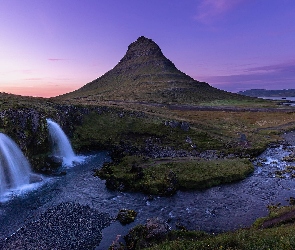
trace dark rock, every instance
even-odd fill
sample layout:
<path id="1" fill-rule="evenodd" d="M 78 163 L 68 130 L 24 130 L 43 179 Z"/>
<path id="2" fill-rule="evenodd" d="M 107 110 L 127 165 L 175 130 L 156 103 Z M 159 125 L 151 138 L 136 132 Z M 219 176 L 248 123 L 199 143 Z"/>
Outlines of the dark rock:
<path id="1" fill-rule="evenodd" d="M 123 190 L 124 186 L 123 183 L 119 182 L 118 179 L 117 179 L 112 176 L 111 175 L 108 179 L 107 177 L 105 184 L 108 189 L 112 190 L 116 190 L 125 191 Z"/>
<path id="2" fill-rule="evenodd" d="M 57 176 L 55 177 L 63 176 L 67 174 L 66 171 L 62 171 L 58 172 L 59 171 L 55 171 L 50 175 L 53 176 Z"/>
<path id="3" fill-rule="evenodd" d="M 240 136 L 240 142 L 246 142 L 247 140 L 247 138 L 245 134 L 241 133 Z"/>
<path id="4" fill-rule="evenodd" d="M 289 204 L 291 205 L 295 205 L 295 197 L 290 197 L 289 200 Z"/>
<path id="5" fill-rule="evenodd" d="M 166 177 L 167 186 L 165 190 L 164 189 L 164 194 L 168 196 L 171 195 L 175 194 L 175 193 L 178 189 L 178 179 L 175 173 L 174 173 L 171 169 Z"/>
<path id="6" fill-rule="evenodd" d="M 61 165 L 63 161 L 62 157 L 55 156 L 53 155 L 49 155 L 47 159 L 48 163 L 55 165 L 55 164 L 60 165 Z"/>
<path id="7" fill-rule="evenodd" d="M 35 174 L 31 174 L 29 178 L 30 178 L 30 182 L 29 180 L 30 183 L 35 183 L 43 181 L 43 179 L 41 175 Z"/>
<path id="8" fill-rule="evenodd" d="M 145 225 L 141 225 L 137 226 L 130 230 L 128 234 L 124 237 L 126 244 L 127 249 L 140 249 L 150 247 L 154 244 L 162 241 L 166 239 L 168 235 L 168 234 L 171 230 L 170 226 L 162 219 L 158 218 L 150 218 L 152 219 L 148 219 Z"/>
<path id="9" fill-rule="evenodd" d="M 189 131 L 190 127 L 189 123 L 182 121 L 180 124 L 180 128 L 184 131 Z"/>
<path id="10" fill-rule="evenodd" d="M 121 209 L 118 214 L 116 218 L 119 222 L 123 225 L 129 224 L 134 221 L 137 215 L 137 212 L 133 210 L 123 209 Z"/>
<path id="11" fill-rule="evenodd" d="M 178 121 L 165 121 L 165 125 L 168 126 L 172 127 L 170 128 L 175 128 L 179 127 L 181 123 Z"/>
<path id="12" fill-rule="evenodd" d="M 162 239 L 169 233 L 171 229 L 170 227 L 164 220 L 157 217 L 158 218 L 154 218 L 148 219 L 146 224 L 145 224 L 147 231 L 147 239 Z"/>

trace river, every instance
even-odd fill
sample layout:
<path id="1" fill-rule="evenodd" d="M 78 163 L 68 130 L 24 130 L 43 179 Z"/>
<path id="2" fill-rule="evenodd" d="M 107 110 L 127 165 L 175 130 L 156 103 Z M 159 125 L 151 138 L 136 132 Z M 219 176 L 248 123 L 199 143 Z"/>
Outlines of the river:
<path id="1" fill-rule="evenodd" d="M 272 100 L 281 101 L 282 101 L 283 104 L 289 106 L 295 106 L 295 97 L 259 97 L 259 98 Z"/>
<path id="2" fill-rule="evenodd" d="M 285 137 L 289 144 L 270 147 L 254 162 L 255 172 L 243 181 L 215 187 L 202 191 L 184 192 L 180 191 L 171 197 L 155 197 L 151 199 L 145 195 L 138 193 L 125 193 L 117 191 L 111 191 L 105 188 L 105 181 L 93 176 L 93 169 L 100 168 L 104 162 L 111 160 L 107 152 L 98 152 L 88 156 L 84 162 L 66 170 L 67 174 L 59 177 L 46 178 L 42 186 L 34 190 L 16 196 L 5 202 L 0 203 L 0 238 L 4 238 L 10 235 L 27 222 L 38 219 L 39 215 L 51 207 L 66 201 L 72 201 L 89 206 L 102 212 L 106 212 L 115 217 L 119 210 L 123 208 L 133 209 L 139 213 L 134 223 L 123 227 L 117 221 L 103 231 L 103 239 L 97 249 L 106 249 L 116 237 L 116 235 L 125 235 L 129 229 L 137 224 L 145 222 L 147 218 L 156 217 L 161 217 L 167 220 L 172 227 L 178 223 L 192 230 L 196 229 L 216 233 L 250 226 L 258 217 L 267 216 L 267 205 L 277 203 L 288 204 L 288 200 L 291 196 L 295 196 L 295 180 L 289 175 L 279 178 L 275 176 L 275 172 L 293 164 L 285 162 L 283 158 L 294 151 L 295 139 L 295 133 L 288 133 Z"/>

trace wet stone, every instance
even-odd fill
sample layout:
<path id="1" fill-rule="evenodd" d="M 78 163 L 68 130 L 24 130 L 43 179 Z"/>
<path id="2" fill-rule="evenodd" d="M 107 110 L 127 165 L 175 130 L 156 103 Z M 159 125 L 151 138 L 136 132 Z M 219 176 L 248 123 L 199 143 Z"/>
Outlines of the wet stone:
<path id="1" fill-rule="evenodd" d="M 12 235 L 0 243 L 1 249 L 80 249 L 92 249 L 99 244 L 102 238 L 101 230 L 110 224 L 110 216 L 106 213 L 100 213 L 92 208 L 75 203 L 67 202 L 51 208 L 41 215 L 37 221 L 27 223 Z"/>

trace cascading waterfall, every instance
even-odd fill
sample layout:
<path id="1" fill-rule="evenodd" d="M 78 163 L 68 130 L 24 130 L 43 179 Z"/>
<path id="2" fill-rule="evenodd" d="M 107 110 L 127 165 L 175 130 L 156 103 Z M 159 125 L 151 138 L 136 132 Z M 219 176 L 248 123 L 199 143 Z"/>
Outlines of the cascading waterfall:
<path id="1" fill-rule="evenodd" d="M 80 162 L 84 159 L 81 157 L 76 156 L 73 150 L 69 140 L 64 132 L 61 128 L 57 123 L 50 119 L 47 119 L 48 128 L 52 144 L 53 156 L 54 156 L 61 159 L 64 166 L 72 166 L 74 162 Z"/>
<path id="2" fill-rule="evenodd" d="M 29 162 L 28 161 L 18 146 L 11 138 L 4 134 L 0 132 L 0 196 L 1 196 L 8 191 L 12 189 L 16 189 L 22 186 L 30 183 L 30 179 L 32 174 Z"/>

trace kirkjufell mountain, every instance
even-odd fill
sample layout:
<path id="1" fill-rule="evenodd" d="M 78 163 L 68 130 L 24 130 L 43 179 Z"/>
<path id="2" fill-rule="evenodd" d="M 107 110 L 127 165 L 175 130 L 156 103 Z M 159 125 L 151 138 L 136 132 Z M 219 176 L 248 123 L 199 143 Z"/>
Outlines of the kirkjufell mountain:
<path id="1" fill-rule="evenodd" d="M 200 82 L 194 79 L 177 69 L 173 62 L 166 58 L 163 54 L 160 48 L 154 41 L 143 36 L 141 36 L 134 42 L 129 45 L 126 54 L 114 68 L 106 73 L 102 76 L 88 83 L 79 89 L 75 91 L 56 97 L 57 100 L 68 100 L 72 102 L 82 101 L 83 102 L 100 102 L 111 101 L 142 102 L 171 104 L 194 104 L 222 99 L 249 99 L 249 98 L 217 89 L 204 82 Z"/>

